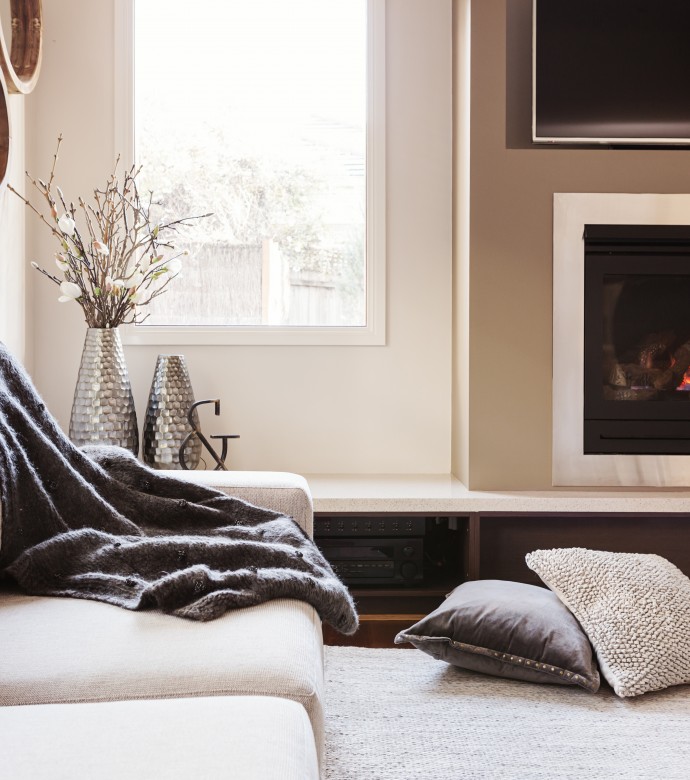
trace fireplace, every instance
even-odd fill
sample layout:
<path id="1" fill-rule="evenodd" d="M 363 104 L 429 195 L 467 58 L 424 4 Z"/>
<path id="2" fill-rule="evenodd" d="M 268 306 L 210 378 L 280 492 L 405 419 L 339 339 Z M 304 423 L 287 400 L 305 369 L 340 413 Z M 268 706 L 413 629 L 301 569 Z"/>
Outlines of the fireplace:
<path id="1" fill-rule="evenodd" d="M 685 322 L 682 315 L 686 299 L 690 310 L 689 276 L 690 194 L 555 193 L 553 203 L 553 299 L 552 484 L 559 486 L 621 487 L 690 487 L 690 450 L 685 446 L 690 437 L 690 393 L 673 386 L 682 369 Z M 587 274 L 585 270 L 585 231 L 588 245 Z M 659 297 L 663 303 L 649 303 Z"/>
<path id="2" fill-rule="evenodd" d="M 638 454 L 667 455 L 690 454 L 690 227 L 682 225 L 588 225 L 584 228 L 584 395 L 583 454 Z"/>

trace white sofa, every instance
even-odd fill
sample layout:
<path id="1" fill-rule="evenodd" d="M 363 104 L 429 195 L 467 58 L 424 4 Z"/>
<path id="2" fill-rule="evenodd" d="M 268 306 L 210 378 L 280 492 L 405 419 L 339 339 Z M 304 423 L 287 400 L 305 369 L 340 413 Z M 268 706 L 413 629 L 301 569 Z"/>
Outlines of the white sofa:
<path id="1" fill-rule="evenodd" d="M 201 623 L 153 612 L 135 612 L 93 601 L 27 596 L 0 582 L 0 777 L 10 780 L 157 779 L 311 780 L 318 777 L 323 753 L 323 646 L 320 620 L 312 607 L 296 600 L 276 600 L 254 607 L 229 612 L 217 620 Z M 307 482 L 297 475 L 266 472 L 168 472 L 216 488 L 257 505 L 268 507 L 292 516 L 311 535 L 313 531 L 312 502 Z"/>

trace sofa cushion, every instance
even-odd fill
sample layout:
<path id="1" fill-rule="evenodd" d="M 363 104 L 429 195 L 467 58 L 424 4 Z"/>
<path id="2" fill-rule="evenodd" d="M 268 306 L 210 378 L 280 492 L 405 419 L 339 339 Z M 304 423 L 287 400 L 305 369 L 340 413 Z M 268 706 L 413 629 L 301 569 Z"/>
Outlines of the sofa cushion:
<path id="1" fill-rule="evenodd" d="M 0 590 L 0 705 L 111 701 L 133 699 L 236 695 L 257 695 L 287 697 L 303 704 L 312 722 L 317 748 L 321 750 L 323 739 L 323 651 L 320 620 L 311 606 L 297 600 L 274 600 L 258 606 L 231 611 L 216 620 L 201 623 L 154 612 L 131 611 L 92 601 L 62 598 L 34 597 Z"/>
<path id="2" fill-rule="evenodd" d="M 302 476 L 286 472 L 246 471 L 218 471 L 202 470 L 194 471 L 164 470 L 160 474 L 175 478 L 183 479 L 218 490 L 252 504 L 277 511 L 293 518 L 309 536 L 313 537 L 313 508 L 310 490 L 306 481 Z"/>
<path id="3" fill-rule="evenodd" d="M 161 474 L 174 478 L 182 479 L 212 488 L 257 506 L 272 509 L 293 518 L 309 536 L 313 538 L 313 505 L 310 490 L 306 481 L 302 476 L 287 472 L 243 471 L 213 471 L 205 470 L 193 471 L 165 470 Z M 0 495 L 0 547 L 2 538 L 2 504 Z"/>
<path id="4" fill-rule="evenodd" d="M 238 697 L 223 697 L 85 704 L 63 704 L 0 708 L 0 750 L 3 776 L 17 780 L 118 780 L 125 778 L 132 780 L 206 778 L 242 778 L 246 780 L 319 780 L 318 765 L 312 731 L 304 708 L 294 701 L 265 697 Z"/>

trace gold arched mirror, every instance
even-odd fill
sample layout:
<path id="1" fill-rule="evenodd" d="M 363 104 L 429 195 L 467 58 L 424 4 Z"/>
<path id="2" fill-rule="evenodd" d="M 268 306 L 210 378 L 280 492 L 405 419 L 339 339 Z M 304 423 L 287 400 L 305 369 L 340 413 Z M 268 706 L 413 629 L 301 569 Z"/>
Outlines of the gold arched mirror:
<path id="1" fill-rule="evenodd" d="M 41 0 L 0 0 L 0 23 L 3 27 L 0 31 L 0 64 L 6 80 L 7 90 L 11 93 L 30 93 L 34 87 L 39 73 L 42 50 L 42 17 Z"/>
<path id="2" fill-rule="evenodd" d="M 11 23 L 12 15 L 9 0 L 0 0 L 0 29 L 2 32 L 3 41 L 7 41 L 7 45 L 9 46 L 11 42 Z"/>
<path id="3" fill-rule="evenodd" d="M 0 73 L 0 193 L 4 186 L 7 173 L 9 154 L 10 135 L 9 134 L 9 115 L 7 101 L 7 91 L 2 73 Z"/>

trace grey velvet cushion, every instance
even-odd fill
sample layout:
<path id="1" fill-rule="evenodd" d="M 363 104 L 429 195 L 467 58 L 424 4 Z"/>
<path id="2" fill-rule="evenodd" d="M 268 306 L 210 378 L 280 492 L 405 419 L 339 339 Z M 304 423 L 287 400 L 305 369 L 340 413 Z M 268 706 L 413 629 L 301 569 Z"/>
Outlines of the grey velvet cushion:
<path id="1" fill-rule="evenodd" d="M 410 643 L 433 657 L 463 668 L 503 677 L 535 682 L 580 686 L 592 692 L 598 691 L 600 681 L 590 642 L 571 613 L 551 591 L 537 586 L 498 580 L 478 580 L 464 583 L 456 588 L 436 610 L 396 636 L 395 644 Z"/>

